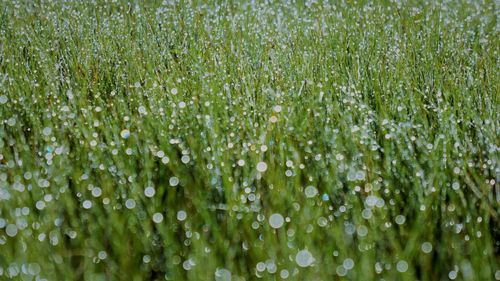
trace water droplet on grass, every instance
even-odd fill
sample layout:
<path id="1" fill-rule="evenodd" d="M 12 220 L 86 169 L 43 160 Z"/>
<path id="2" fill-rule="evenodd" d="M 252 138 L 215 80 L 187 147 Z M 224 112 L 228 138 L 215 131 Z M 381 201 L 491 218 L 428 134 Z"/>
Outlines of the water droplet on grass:
<path id="1" fill-rule="evenodd" d="M 395 220 L 398 225 L 400 225 L 404 224 L 406 220 L 405 216 L 401 215 L 397 215 L 399 216 L 396 216 Z"/>
<path id="2" fill-rule="evenodd" d="M 92 206 L 92 202 L 89 200 L 85 200 L 82 204 L 83 208 L 86 209 L 90 209 Z"/>
<path id="3" fill-rule="evenodd" d="M 94 187 L 92 190 L 92 192 L 91 192 L 93 197 L 100 197 L 102 194 L 102 189 L 98 187 Z"/>
<path id="4" fill-rule="evenodd" d="M 124 139 L 128 139 L 130 136 L 130 131 L 127 129 L 125 129 L 120 132 L 120 136 Z"/>
<path id="5" fill-rule="evenodd" d="M 46 136 L 48 136 L 52 133 L 52 129 L 49 127 L 45 127 L 43 130 L 43 134 Z"/>
<path id="6" fill-rule="evenodd" d="M 160 213 L 155 213 L 152 218 L 153 222 L 157 223 L 161 223 L 163 220 L 163 215 Z"/>
<path id="7" fill-rule="evenodd" d="M 139 106 L 138 111 L 141 115 L 147 114 L 146 113 L 146 108 L 143 106 Z"/>
<path id="8" fill-rule="evenodd" d="M 103 260 L 107 258 L 107 253 L 104 251 L 100 251 L 98 254 L 99 259 Z"/>
<path id="9" fill-rule="evenodd" d="M 354 259 L 348 258 L 346 258 L 343 262 L 343 267 L 348 270 L 352 269 L 353 268 L 355 264 L 353 260 Z"/>
<path id="10" fill-rule="evenodd" d="M 307 198 L 311 198 L 317 195 L 318 191 L 316 188 L 317 187 L 311 186 L 307 186 L 304 191 Z"/>
<path id="11" fill-rule="evenodd" d="M 185 164 L 189 163 L 190 159 L 190 157 L 186 155 L 185 155 L 181 157 L 181 162 Z"/>
<path id="12" fill-rule="evenodd" d="M 311 266 L 314 262 L 315 260 L 311 253 L 306 249 L 305 249 L 298 252 L 295 258 L 295 260 L 298 266 L 303 267 L 307 267 Z"/>
<path id="13" fill-rule="evenodd" d="M 422 251 L 427 254 L 431 252 L 433 247 L 432 248 L 432 244 L 429 242 L 424 242 L 423 244 L 422 242 L 421 249 Z"/>
<path id="14" fill-rule="evenodd" d="M 6 234 L 10 237 L 14 237 L 18 233 L 18 229 L 16 225 L 12 224 L 8 224 L 6 228 L 5 229 Z"/>
<path id="15" fill-rule="evenodd" d="M 179 184 L 179 180 L 178 178 L 174 176 L 175 177 L 171 177 L 169 180 L 169 182 L 170 186 L 174 187 L 178 185 Z"/>
<path id="16" fill-rule="evenodd" d="M 148 186 L 150 187 L 146 187 L 144 191 L 144 193 L 146 197 L 150 197 L 150 198 L 154 196 L 155 195 L 155 191 L 154 187 Z"/>
<path id="17" fill-rule="evenodd" d="M 402 273 L 406 272 L 408 269 L 408 263 L 406 261 L 402 260 L 400 261 L 396 264 L 397 271 L 401 272 Z"/>
<path id="18" fill-rule="evenodd" d="M 284 222 L 284 219 L 282 215 L 278 213 L 274 213 L 276 214 L 272 214 L 269 218 L 269 223 L 271 227 L 277 229 L 283 226 Z"/>
<path id="19" fill-rule="evenodd" d="M 258 166 L 256 167 L 258 171 L 262 173 L 263 171 L 264 173 L 267 169 L 268 168 L 266 163 L 264 162 L 260 162 L 256 165 Z"/>
<path id="20" fill-rule="evenodd" d="M 340 266 L 342 265 L 338 266 L 337 265 L 336 271 L 337 275 L 341 276 L 345 276 L 347 274 L 347 270 L 343 267 L 345 266 Z"/>
<path id="21" fill-rule="evenodd" d="M 217 268 L 215 272 L 215 280 L 218 281 L 231 281 L 232 277 L 232 275 L 230 271 L 224 268 Z"/>
<path id="22" fill-rule="evenodd" d="M 131 209 L 135 208 L 136 205 L 135 200 L 131 199 L 127 199 L 129 200 L 126 200 L 125 205 L 127 209 Z"/>
<path id="23" fill-rule="evenodd" d="M 177 219 L 180 221 L 184 221 L 186 219 L 187 215 L 187 213 L 185 211 L 181 210 L 177 212 Z"/>

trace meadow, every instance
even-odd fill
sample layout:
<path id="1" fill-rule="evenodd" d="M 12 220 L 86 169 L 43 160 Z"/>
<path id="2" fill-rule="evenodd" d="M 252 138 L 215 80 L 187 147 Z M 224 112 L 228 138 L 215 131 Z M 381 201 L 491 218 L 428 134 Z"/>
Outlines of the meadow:
<path id="1" fill-rule="evenodd" d="M 393 1 L 327 0 L 174 0 L 156 1 L 88 0 L 0 0 L 0 280 L 217 280 L 500 280 L 500 76 L 500 9 L 498 0 Z"/>

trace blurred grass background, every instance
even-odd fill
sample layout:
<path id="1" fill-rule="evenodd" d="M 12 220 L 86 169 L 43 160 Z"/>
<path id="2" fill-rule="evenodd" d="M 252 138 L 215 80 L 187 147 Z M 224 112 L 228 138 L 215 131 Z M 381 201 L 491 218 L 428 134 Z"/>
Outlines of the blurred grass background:
<path id="1" fill-rule="evenodd" d="M 499 9 L 496 1 L 154 1 L 3 1 L 0 6 L 0 280 L 9 280 L 413 280 L 500 280 L 499 180 Z M 286 221 L 276 230 L 268 223 L 271 214 L 281 214 Z M 309 266 L 300 267 L 297 254 L 304 249 L 311 257 Z M 259 161 L 268 164 L 264 172 L 256 170 Z M 313 186 L 318 194 L 305 194 L 306 186 Z M 145 195 L 147 186 L 155 189 L 152 197 Z"/>

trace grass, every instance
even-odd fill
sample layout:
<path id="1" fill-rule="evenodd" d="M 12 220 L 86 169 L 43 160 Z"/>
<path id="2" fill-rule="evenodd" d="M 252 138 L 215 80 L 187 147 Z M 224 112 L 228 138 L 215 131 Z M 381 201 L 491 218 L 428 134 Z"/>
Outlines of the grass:
<path id="1" fill-rule="evenodd" d="M 498 1 L 211 1 L 14 1 L 0 0 L 0 280 L 376 280 L 500 280 L 499 49 Z"/>

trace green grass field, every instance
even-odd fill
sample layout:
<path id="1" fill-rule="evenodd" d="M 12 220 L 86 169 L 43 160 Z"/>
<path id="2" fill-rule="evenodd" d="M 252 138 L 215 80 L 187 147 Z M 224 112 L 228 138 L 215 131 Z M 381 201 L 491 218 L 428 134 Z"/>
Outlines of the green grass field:
<path id="1" fill-rule="evenodd" d="M 500 21 L 500 2 L 492 0 L 423 1 L 223 0 L 108 1 L 0 0 L 0 280 L 220 280 L 500 280 Z"/>

